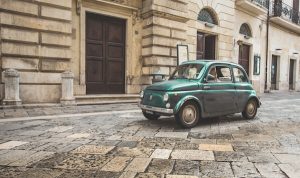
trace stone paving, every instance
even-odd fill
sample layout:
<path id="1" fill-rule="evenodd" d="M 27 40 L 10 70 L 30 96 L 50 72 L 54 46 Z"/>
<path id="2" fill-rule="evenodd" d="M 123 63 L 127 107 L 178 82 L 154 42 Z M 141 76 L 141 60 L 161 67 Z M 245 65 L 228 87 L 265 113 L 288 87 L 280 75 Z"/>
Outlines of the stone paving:
<path id="1" fill-rule="evenodd" d="M 141 112 L 137 112 L 138 107 L 134 104 L 105 105 L 97 106 L 76 106 L 69 110 L 65 108 L 52 108 L 18 109 L 14 110 L 6 109 L 1 111 L 5 115 L 0 121 L 0 177 L 7 178 L 11 177 L 30 178 L 72 178 L 76 177 L 125 178 L 186 178 L 209 177 L 291 177 L 300 178 L 300 92 L 285 93 L 272 93 L 262 95 L 262 106 L 259 110 L 257 118 L 250 120 L 243 119 L 240 114 L 204 119 L 193 129 L 182 129 L 174 122 L 173 118 L 164 117 L 157 121 L 149 121 L 143 118 Z M 103 114 L 85 115 L 84 113 L 94 112 L 109 111 Z M 66 113 L 72 114 L 62 119 L 58 116 Z M 46 110 L 50 112 L 55 117 L 47 118 Z M 26 117 L 21 119 L 14 120 L 15 117 Z M 37 119 L 29 116 L 42 116 Z M 125 112 L 117 112 L 121 110 Z"/>

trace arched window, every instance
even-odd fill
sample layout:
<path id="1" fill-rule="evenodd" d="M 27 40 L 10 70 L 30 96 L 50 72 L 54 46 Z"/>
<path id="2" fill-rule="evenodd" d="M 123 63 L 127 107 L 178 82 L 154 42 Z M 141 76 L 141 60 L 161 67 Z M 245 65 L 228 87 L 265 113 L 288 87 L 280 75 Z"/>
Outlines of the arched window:
<path id="1" fill-rule="evenodd" d="M 205 8 L 201 10 L 198 15 L 198 20 L 200 21 L 207 22 L 212 24 L 216 24 L 217 26 L 217 21 L 215 17 L 214 16 L 214 15 L 209 9 Z"/>
<path id="2" fill-rule="evenodd" d="M 243 23 L 240 28 L 240 29 L 239 33 L 244 35 L 248 37 L 252 37 L 252 34 L 249 26 L 245 23 Z"/>

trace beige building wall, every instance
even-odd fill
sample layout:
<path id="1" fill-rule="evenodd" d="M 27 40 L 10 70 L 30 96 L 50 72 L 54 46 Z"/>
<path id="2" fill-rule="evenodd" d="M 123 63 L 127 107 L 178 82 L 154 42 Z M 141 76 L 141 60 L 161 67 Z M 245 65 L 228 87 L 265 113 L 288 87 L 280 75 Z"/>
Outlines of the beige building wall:
<path id="1" fill-rule="evenodd" d="M 235 16 L 235 26 L 233 42 L 234 41 L 233 49 L 234 53 L 233 58 L 234 62 L 238 63 L 239 59 L 239 52 L 240 44 L 245 44 L 250 46 L 249 71 L 249 77 L 252 82 L 253 86 L 256 91 L 261 93 L 264 92 L 264 88 L 265 68 L 264 69 L 266 58 L 266 38 L 267 34 L 266 30 L 267 12 L 266 10 L 264 14 L 260 15 L 253 13 L 250 11 L 236 5 Z M 241 27 L 245 22 L 250 28 L 252 35 L 248 40 L 245 36 L 239 33 Z M 255 55 L 260 57 L 260 75 L 254 75 L 254 57 Z"/>
<path id="2" fill-rule="evenodd" d="M 61 78 L 61 72 L 65 71 L 70 69 L 70 63 L 72 59 L 72 54 L 70 49 L 72 30 L 71 24 L 72 20 L 71 7 L 71 1 L 51 0 L 38 0 L 32 1 L 10 0 L 0 0 L 0 11 L 1 51 L 1 58 L 0 62 L 1 68 L 1 72 L 9 68 L 13 68 L 18 70 L 20 74 L 20 97 L 24 103 L 51 102 L 59 102 L 61 95 L 61 90 L 60 86 Z M 3 85 L 3 78 L 0 83 Z M 1 92 L 3 95 L 3 87 Z"/>
<path id="3" fill-rule="evenodd" d="M 270 33 L 269 44 L 270 42 L 269 50 L 268 69 L 269 73 L 268 78 L 268 88 L 272 87 L 271 86 L 271 74 L 270 76 L 271 71 L 272 55 L 278 56 L 278 76 L 277 74 L 278 81 L 276 85 L 279 90 L 285 90 L 285 91 L 289 90 L 289 80 L 290 62 L 291 58 L 296 61 L 296 66 L 294 73 L 295 90 L 300 91 L 300 64 L 299 60 L 300 48 L 300 38 L 299 34 L 294 33 L 271 22 L 270 29 Z"/>

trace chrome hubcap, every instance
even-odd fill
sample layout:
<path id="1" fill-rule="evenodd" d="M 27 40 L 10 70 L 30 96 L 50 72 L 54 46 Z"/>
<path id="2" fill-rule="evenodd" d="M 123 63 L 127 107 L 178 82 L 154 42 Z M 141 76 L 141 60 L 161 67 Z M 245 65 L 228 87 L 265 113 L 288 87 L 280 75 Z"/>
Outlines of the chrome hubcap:
<path id="1" fill-rule="evenodd" d="M 197 114 L 196 108 L 192 105 L 187 105 L 189 106 L 185 106 L 183 110 L 182 116 L 183 120 L 186 124 L 191 124 L 196 120 Z"/>
<path id="2" fill-rule="evenodd" d="M 250 102 L 247 106 L 247 113 L 251 116 L 255 114 L 255 104 L 252 102 Z"/>

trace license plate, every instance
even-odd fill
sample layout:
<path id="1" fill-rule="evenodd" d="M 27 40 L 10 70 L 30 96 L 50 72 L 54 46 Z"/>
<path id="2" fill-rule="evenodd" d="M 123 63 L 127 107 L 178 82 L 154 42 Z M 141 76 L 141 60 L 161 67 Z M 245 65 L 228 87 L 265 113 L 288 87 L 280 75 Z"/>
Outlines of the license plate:
<path id="1" fill-rule="evenodd" d="M 148 110 L 144 111 L 148 114 L 153 114 L 153 112 L 151 111 L 146 111 Z"/>

